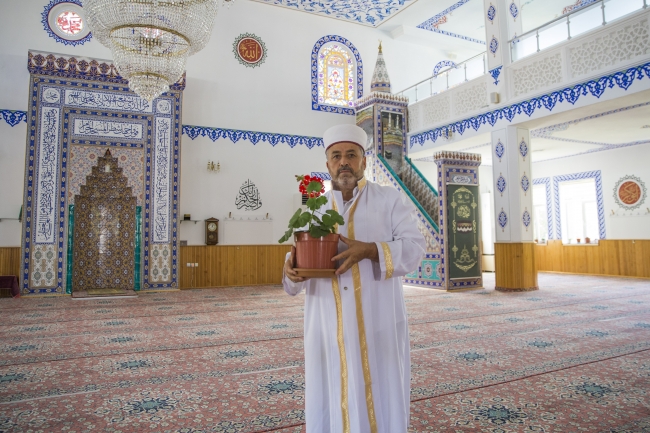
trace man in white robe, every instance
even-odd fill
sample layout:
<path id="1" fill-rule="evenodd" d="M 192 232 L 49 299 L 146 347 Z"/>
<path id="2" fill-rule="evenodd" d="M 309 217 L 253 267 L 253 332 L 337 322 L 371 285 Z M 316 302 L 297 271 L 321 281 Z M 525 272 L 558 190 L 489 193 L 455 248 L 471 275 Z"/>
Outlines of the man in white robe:
<path id="1" fill-rule="evenodd" d="M 368 182 L 364 179 L 366 132 L 354 125 L 340 125 L 330 128 L 324 135 L 328 169 L 332 179 L 333 190 L 327 193 L 328 202 L 319 212 L 335 208 L 343 217 L 346 223 L 338 228 L 341 238 L 336 259 L 339 263 L 335 278 L 304 279 L 298 276 L 293 268 L 295 248 L 288 254 L 284 269 L 283 286 L 288 295 L 296 295 L 306 289 L 305 318 L 306 424 L 308 433 L 406 433 L 409 421 L 410 403 L 410 353 L 407 320 L 401 277 L 417 268 L 425 252 L 425 241 L 417 226 L 414 207 L 397 189 Z"/>

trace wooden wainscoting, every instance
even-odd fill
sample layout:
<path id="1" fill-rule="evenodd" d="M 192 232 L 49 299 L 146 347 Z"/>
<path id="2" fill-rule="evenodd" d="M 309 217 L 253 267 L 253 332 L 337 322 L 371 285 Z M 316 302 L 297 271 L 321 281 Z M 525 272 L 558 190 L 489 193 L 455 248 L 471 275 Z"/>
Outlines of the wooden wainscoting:
<path id="1" fill-rule="evenodd" d="M 0 247 L 0 275 L 14 275 L 20 278 L 20 253 L 21 247 Z"/>
<path id="2" fill-rule="evenodd" d="M 223 246 L 218 245 L 214 246 L 188 246 L 180 247 L 180 288 L 201 287 L 214 287 L 275 284 L 280 284 L 282 279 L 282 270 L 285 259 L 286 253 L 290 251 L 291 245 L 231 245 Z M 187 263 L 199 263 L 198 268 L 187 267 Z"/>
<path id="3" fill-rule="evenodd" d="M 645 278 L 650 278 L 650 240 L 601 240 L 597 246 L 589 245 L 563 245 L 561 241 L 551 241 L 546 245 L 535 245 L 535 253 L 538 271 L 561 272 L 583 274 L 621 276 Z"/>

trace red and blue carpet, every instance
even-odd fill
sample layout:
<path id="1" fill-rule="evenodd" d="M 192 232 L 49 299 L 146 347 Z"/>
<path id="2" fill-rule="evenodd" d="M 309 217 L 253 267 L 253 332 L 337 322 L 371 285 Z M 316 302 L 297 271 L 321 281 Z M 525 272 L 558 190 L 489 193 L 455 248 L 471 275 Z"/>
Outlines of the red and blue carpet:
<path id="1" fill-rule="evenodd" d="M 145 294 L 137 298 L 76 300 L 67 297 L 0 299 L 0 432 L 151 432 L 198 433 L 271 432 L 293 433 L 304 432 L 303 296 L 289 297 L 278 287 L 247 287 Z M 406 287 L 412 354 L 411 432 L 592 432 L 597 433 L 650 432 L 650 282 L 642 280 L 540 274 L 540 292 L 503 294 L 492 289 L 454 294 Z M 493 276 L 487 275 L 487 286 L 494 287 Z"/>

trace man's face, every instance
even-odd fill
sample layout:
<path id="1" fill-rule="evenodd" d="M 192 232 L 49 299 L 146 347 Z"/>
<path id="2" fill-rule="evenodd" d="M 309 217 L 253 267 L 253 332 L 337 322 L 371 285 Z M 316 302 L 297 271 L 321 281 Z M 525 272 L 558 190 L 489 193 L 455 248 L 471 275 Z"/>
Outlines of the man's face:
<path id="1" fill-rule="evenodd" d="M 337 189 L 353 189 L 359 180 L 363 177 L 366 166 L 366 159 L 363 150 L 356 144 L 349 142 L 340 142 L 330 147 L 327 152 L 327 167 L 332 179 L 333 186 Z"/>

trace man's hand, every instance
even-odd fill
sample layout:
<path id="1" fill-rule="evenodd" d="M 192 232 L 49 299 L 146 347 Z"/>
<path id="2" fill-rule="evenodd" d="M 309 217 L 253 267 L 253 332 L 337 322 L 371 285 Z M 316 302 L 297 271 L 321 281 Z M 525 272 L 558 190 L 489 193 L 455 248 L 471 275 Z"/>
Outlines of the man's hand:
<path id="1" fill-rule="evenodd" d="M 336 275 L 341 275 L 348 271 L 353 265 L 364 259 L 369 259 L 373 261 L 379 261 L 379 257 L 377 247 L 375 243 L 368 243 L 349 239 L 341 235 L 340 238 L 342 242 L 348 245 L 348 249 L 340 254 L 332 258 L 332 261 L 341 260 L 345 260 L 336 271 Z"/>
<path id="2" fill-rule="evenodd" d="M 303 282 L 308 280 L 308 278 L 300 277 L 298 276 L 296 271 L 293 269 L 295 261 L 295 250 L 296 252 L 295 246 L 291 246 L 291 253 L 289 259 L 285 262 L 283 270 L 288 279 L 295 283 Z"/>

